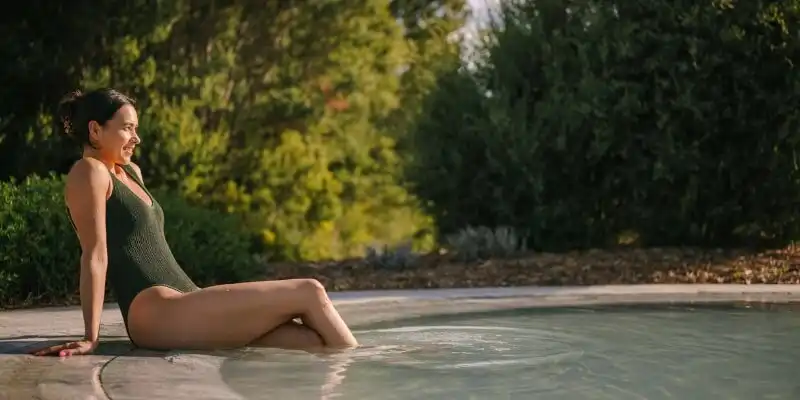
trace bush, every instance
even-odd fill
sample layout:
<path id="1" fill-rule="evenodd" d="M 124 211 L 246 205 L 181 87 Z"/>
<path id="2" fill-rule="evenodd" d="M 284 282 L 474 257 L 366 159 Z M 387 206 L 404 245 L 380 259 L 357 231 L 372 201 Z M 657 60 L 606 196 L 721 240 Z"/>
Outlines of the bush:
<path id="1" fill-rule="evenodd" d="M 634 231 L 643 245 L 713 246 L 782 245 L 798 236 L 800 226 L 795 206 L 800 199 L 800 170 L 795 149 L 800 136 L 800 76 L 795 66 L 800 64 L 800 2 L 720 1 L 577 2 L 518 0 L 505 3 L 500 24 L 491 30 L 475 69 L 454 72 L 440 81 L 439 90 L 428 99 L 427 111 L 413 135 L 414 161 L 408 172 L 419 196 L 427 201 L 443 235 L 454 233 L 467 226 L 510 226 L 526 236 L 532 249 L 557 250 L 614 245 L 620 232 Z"/>
<path id="2" fill-rule="evenodd" d="M 372 246 L 368 247 L 364 258 L 367 263 L 380 269 L 393 270 L 401 270 L 412 267 L 420 258 L 420 254 L 414 251 L 412 243 L 408 242 L 392 247 L 387 245 L 381 246 Z"/>
<path id="3" fill-rule="evenodd" d="M 462 230 L 457 233 L 448 235 L 445 239 L 448 248 L 455 254 L 457 259 L 464 261 L 473 261 L 482 259 L 499 258 L 503 258 L 513 256 L 524 253 L 527 249 L 526 244 L 526 238 L 519 236 L 513 228 L 503 227 L 498 227 L 494 229 L 486 227 L 472 227 L 471 226 Z"/>
<path id="4" fill-rule="evenodd" d="M 165 234 L 176 258 L 189 276 L 199 284 L 206 285 L 244 281 L 252 279 L 261 272 L 258 268 L 264 266 L 256 261 L 249 251 L 252 240 L 251 233 L 244 228 L 237 217 L 194 205 L 187 204 L 179 195 L 163 190 L 151 190 L 164 210 L 165 216 Z"/>
<path id="5" fill-rule="evenodd" d="M 0 306 L 9 306 L 35 303 L 44 304 L 71 302 L 75 300 L 78 292 L 80 250 L 78 241 L 68 217 L 63 197 L 64 177 L 52 176 L 46 177 L 32 176 L 21 182 L 0 182 L 0 242 L 4 248 L 0 252 Z M 240 229 L 234 218 L 187 204 L 175 195 L 158 191 L 154 193 L 164 210 L 166 236 L 177 259 L 199 286 L 244 280 L 254 277 L 256 266 L 248 251 L 250 237 Z"/>

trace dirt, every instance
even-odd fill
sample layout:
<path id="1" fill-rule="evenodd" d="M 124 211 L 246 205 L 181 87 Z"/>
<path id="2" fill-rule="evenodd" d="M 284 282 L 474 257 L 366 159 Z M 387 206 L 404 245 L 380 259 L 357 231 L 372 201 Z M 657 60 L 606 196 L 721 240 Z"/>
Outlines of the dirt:
<path id="1" fill-rule="evenodd" d="M 279 263 L 267 264 L 266 279 L 312 277 L 321 281 L 329 291 L 384 289 L 496 287 L 535 285 L 561 286 L 579 285 L 670 283 L 740 283 L 753 284 L 800 283 L 800 248 L 790 247 L 768 251 L 722 250 L 667 248 L 598 250 L 578 251 L 560 254 L 544 253 L 525 254 L 510 258 L 460 262 L 449 254 L 430 254 L 423 256 L 411 266 L 391 268 L 368 262 L 364 259 L 309 263 Z"/>

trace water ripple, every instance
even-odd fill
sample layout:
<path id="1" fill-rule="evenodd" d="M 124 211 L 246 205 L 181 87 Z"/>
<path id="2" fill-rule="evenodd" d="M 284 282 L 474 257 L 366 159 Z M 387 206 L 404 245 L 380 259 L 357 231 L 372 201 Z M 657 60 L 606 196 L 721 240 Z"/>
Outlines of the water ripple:
<path id="1" fill-rule="evenodd" d="M 800 319 L 797 313 L 758 310 L 670 306 L 666 307 L 554 312 L 482 315 L 440 319 L 433 323 L 361 330 L 356 333 L 364 347 L 323 359 L 303 353 L 272 350 L 249 350 L 223 362 L 222 371 L 228 385 L 247 399 L 291 397 L 315 399 L 339 396 L 346 399 L 471 398 L 604 399 L 705 399 L 800 398 L 800 387 L 791 368 L 800 356 L 800 342 L 795 338 Z"/>

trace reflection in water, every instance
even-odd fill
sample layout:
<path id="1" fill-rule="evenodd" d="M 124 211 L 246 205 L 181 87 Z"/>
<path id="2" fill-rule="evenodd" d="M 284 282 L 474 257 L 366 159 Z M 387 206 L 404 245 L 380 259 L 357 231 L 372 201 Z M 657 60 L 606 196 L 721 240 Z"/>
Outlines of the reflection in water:
<path id="1" fill-rule="evenodd" d="M 413 388 L 439 396 L 446 396 L 454 388 L 471 381 L 485 387 L 491 386 L 486 378 L 492 379 L 492 371 L 501 370 L 505 373 L 543 365 L 551 365 L 580 357 L 583 352 L 571 348 L 564 340 L 569 336 L 555 335 L 544 330 L 462 325 L 440 325 L 378 329 L 356 332 L 363 345 L 356 349 L 318 356 L 299 351 L 271 349 L 248 349 L 226 359 L 221 368 L 222 376 L 229 387 L 247 399 L 269 399 L 287 396 L 304 399 L 329 399 L 338 398 L 357 399 L 414 397 Z M 522 352 L 520 346 L 538 343 Z M 395 393 L 385 390 L 394 387 Z"/>
<path id="2" fill-rule="evenodd" d="M 251 349 L 226 359 L 221 369 L 226 384 L 247 399 L 270 399 L 288 397 L 303 399 L 370 399 L 459 398 L 578 399 L 609 398 L 617 399 L 798 398 L 798 388 L 792 367 L 800 356 L 800 342 L 794 337 L 800 326 L 800 317 L 794 309 L 755 310 L 714 307 L 651 307 L 603 309 L 580 308 L 480 315 L 413 321 L 414 326 L 387 326 L 355 332 L 364 347 L 331 355 L 317 356 L 302 352 L 271 349 Z"/>
<path id="3" fill-rule="evenodd" d="M 346 357 L 345 359 L 336 361 L 331 364 L 328 372 L 325 377 L 325 381 L 321 387 L 321 394 L 320 399 L 323 400 L 333 399 L 341 396 L 341 393 L 337 393 L 336 390 L 342 383 L 345 379 L 347 370 L 353 360 Z"/>
<path id="4" fill-rule="evenodd" d="M 229 354 L 222 364 L 220 369 L 224 382 L 232 389 L 247 399 L 260 399 L 287 398 L 323 400 L 334 399 L 341 396 L 340 387 L 347 377 L 348 369 L 355 360 L 348 352 L 332 354 L 316 355 L 297 350 L 287 350 L 254 348 L 240 351 L 235 354 Z"/>

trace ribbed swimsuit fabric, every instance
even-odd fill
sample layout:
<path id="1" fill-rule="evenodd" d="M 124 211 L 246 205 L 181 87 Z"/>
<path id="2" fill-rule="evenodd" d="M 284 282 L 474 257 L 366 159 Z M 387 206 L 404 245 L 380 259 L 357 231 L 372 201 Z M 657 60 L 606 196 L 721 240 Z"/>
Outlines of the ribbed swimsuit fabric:
<path id="1" fill-rule="evenodd" d="M 147 288 L 155 286 L 165 286 L 184 293 L 194 291 L 199 289 L 181 267 L 171 251 L 166 238 L 164 228 L 165 219 L 163 210 L 130 165 L 120 165 L 126 174 L 143 189 L 153 204 L 148 204 L 110 171 L 113 186 L 112 192 L 106 203 L 106 222 L 108 265 L 107 278 L 118 303 L 126 329 L 128 328 L 128 314 L 130 306 L 136 295 Z"/>

